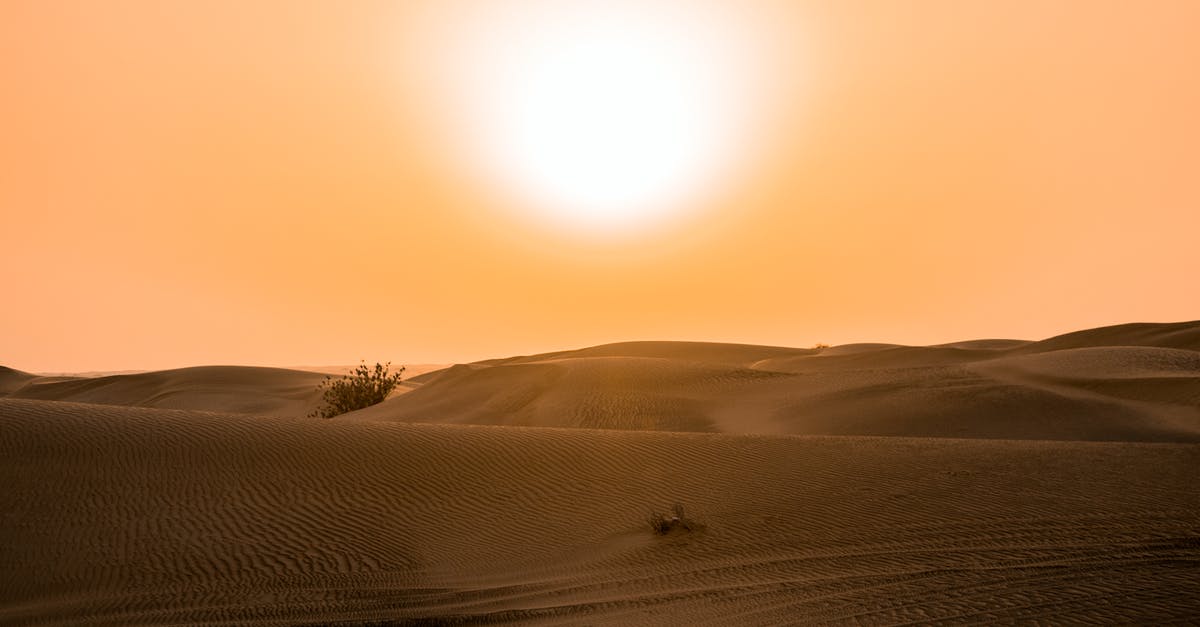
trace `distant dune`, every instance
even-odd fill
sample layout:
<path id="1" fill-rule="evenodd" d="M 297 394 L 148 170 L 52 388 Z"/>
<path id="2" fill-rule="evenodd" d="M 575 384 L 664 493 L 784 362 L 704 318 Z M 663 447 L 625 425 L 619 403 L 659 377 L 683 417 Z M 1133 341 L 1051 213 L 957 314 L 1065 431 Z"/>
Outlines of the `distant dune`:
<path id="1" fill-rule="evenodd" d="M 284 369 L 231 366 L 206 366 L 180 369 L 98 377 L 63 377 L 33 378 L 8 393 L 11 398 L 34 399 L 143 407 L 286 415 L 303 415 L 315 408 L 319 400 L 318 384 L 325 378 L 324 374 Z"/>
<path id="2" fill-rule="evenodd" d="M 345 419 L 766 434 L 857 435 L 1122 441 L 1200 442 L 1200 322 L 1173 324 L 1137 324 L 1084 331 L 1037 342 L 985 340 L 926 347 L 865 343 L 821 350 L 676 342 L 636 342 L 457 366 L 418 378 L 420 385 L 377 406 L 349 415 Z"/>
<path id="3" fill-rule="evenodd" d="M 348 374 L 358 367 L 358 363 L 353 365 L 325 365 L 311 366 L 307 365 L 290 367 L 290 369 L 334 375 L 344 375 Z M 393 364 L 390 369 L 394 370 L 402 365 L 405 369 L 404 374 L 405 378 L 411 378 L 448 367 L 451 364 Z"/>
<path id="4" fill-rule="evenodd" d="M 320 405 L 321 394 L 317 386 L 328 376 L 338 377 L 353 370 L 355 366 L 333 366 L 313 367 L 309 370 L 235 366 L 205 366 L 169 370 L 95 376 L 73 375 L 42 376 L 0 367 L 0 397 L 63 401 L 99 404 L 288 416 L 306 416 Z M 426 364 L 406 368 L 405 375 L 415 376 L 445 367 Z"/>
<path id="5" fill-rule="evenodd" d="M 331 420 L 306 418 L 324 374 L 300 370 L 217 366 L 100 377 L 45 377 L 0 367 L 0 624 L 387 624 L 395 622 L 629 624 L 1189 623 L 1200 618 L 1200 322 L 1099 328 L 1040 341 L 982 340 L 927 347 L 869 344 L 810 349 L 676 342 L 636 342 L 459 365 L 414 377 L 381 405 Z M 655 536 L 645 519 L 681 503 L 694 527 Z"/>
<path id="6" fill-rule="evenodd" d="M 7 395 L 23 387 L 38 376 L 32 374 L 6 367 L 0 366 L 0 395 Z"/>

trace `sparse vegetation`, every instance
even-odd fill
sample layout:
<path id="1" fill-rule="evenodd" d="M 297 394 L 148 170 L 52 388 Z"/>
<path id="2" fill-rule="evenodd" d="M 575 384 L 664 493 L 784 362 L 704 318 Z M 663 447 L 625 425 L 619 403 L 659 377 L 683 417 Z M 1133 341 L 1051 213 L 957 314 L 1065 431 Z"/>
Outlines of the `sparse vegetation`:
<path id="1" fill-rule="evenodd" d="M 323 389 L 323 404 L 308 417 L 330 418 L 382 402 L 400 382 L 404 367 L 400 367 L 396 372 L 390 372 L 390 362 L 383 364 L 376 363 L 372 369 L 363 362 L 353 372 L 338 379 L 328 376 L 320 385 L 318 389 Z"/>
<path id="2" fill-rule="evenodd" d="M 690 532 L 699 528 L 698 523 L 686 517 L 683 506 L 677 502 L 673 507 L 670 515 L 659 512 L 654 512 L 649 516 L 647 521 L 652 531 L 657 535 L 667 535 L 677 530 Z"/>
<path id="3" fill-rule="evenodd" d="M 831 345 L 824 343 L 818 342 L 812 346 L 812 350 L 820 351 L 831 347 Z"/>

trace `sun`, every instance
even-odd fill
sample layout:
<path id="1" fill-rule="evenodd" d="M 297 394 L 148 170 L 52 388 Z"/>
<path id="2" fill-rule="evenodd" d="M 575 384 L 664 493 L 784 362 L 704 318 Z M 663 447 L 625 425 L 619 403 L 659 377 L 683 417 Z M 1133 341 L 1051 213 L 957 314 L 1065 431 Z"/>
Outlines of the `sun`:
<path id="1" fill-rule="evenodd" d="M 453 143 L 475 179 L 494 190 L 535 221 L 593 233 L 610 233 L 650 227 L 689 212 L 724 183 L 748 149 L 757 105 L 761 58 L 756 58 L 761 38 L 740 16 L 706 2 L 526 1 L 465 5 L 443 18 L 437 44 L 445 106 L 444 118 L 453 129 Z"/>

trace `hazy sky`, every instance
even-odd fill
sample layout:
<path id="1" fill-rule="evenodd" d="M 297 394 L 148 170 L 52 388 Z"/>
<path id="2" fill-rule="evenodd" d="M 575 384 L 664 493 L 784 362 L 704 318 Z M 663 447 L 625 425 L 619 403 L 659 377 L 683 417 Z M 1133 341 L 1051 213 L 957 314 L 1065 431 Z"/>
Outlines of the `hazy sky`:
<path id="1" fill-rule="evenodd" d="M 0 291 L 0 364 L 32 371 L 155 368 L 221 363 L 285 365 L 387 360 L 403 363 L 462 361 L 637 339 L 686 339 L 790 345 L 876 341 L 922 344 L 986 337 L 1038 338 L 1108 323 L 1200 319 L 1200 2 L 1106 1 L 730 2 L 720 9 L 745 19 L 735 36 L 769 44 L 709 72 L 672 94 L 697 94 L 694 107 L 645 97 L 644 106 L 691 116 L 705 133 L 736 108 L 743 142 L 688 145 L 696 128 L 651 138 L 666 157 L 625 169 L 634 177 L 674 158 L 706 163 L 719 156 L 721 176 L 693 173 L 669 219 L 612 233 L 559 224 L 530 200 L 470 167 L 463 136 L 494 131 L 461 123 L 468 109 L 483 117 L 519 77 L 506 70 L 467 80 L 441 42 L 460 23 L 496 24 L 481 2 L 422 2 L 107 1 L 8 0 L 0 4 Z M 730 57 L 720 33 L 702 33 L 677 1 L 650 21 L 650 40 L 678 43 L 697 59 Z M 500 151 L 529 149 L 543 116 L 494 133 Z M 502 38 L 546 35 L 527 1 Z M 554 163 L 531 158 L 524 177 L 553 173 Z M 454 79 L 462 110 L 445 107 L 446 78 Z M 544 142 L 574 129 L 559 119 Z"/>

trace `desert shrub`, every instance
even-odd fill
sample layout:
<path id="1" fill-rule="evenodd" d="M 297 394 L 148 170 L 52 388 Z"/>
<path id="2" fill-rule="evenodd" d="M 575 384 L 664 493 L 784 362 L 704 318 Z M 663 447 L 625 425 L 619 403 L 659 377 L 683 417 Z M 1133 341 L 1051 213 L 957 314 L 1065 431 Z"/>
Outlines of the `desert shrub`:
<path id="1" fill-rule="evenodd" d="M 828 344 L 818 342 L 812 346 L 812 350 L 820 351 L 832 347 Z"/>
<path id="2" fill-rule="evenodd" d="M 323 389 L 323 404 L 308 416 L 315 417 L 329 418 L 360 409 L 382 402 L 400 382 L 404 367 L 394 372 L 389 372 L 390 362 L 383 364 L 376 363 L 372 369 L 363 362 L 353 372 L 338 379 L 328 376 L 324 379 L 317 389 Z"/>
<path id="3" fill-rule="evenodd" d="M 671 515 L 659 512 L 654 512 L 648 517 L 647 521 L 652 531 L 657 535 L 667 535 L 676 530 L 681 530 L 689 532 L 700 528 L 697 523 L 686 516 L 682 505 L 677 503 L 673 506 Z"/>

